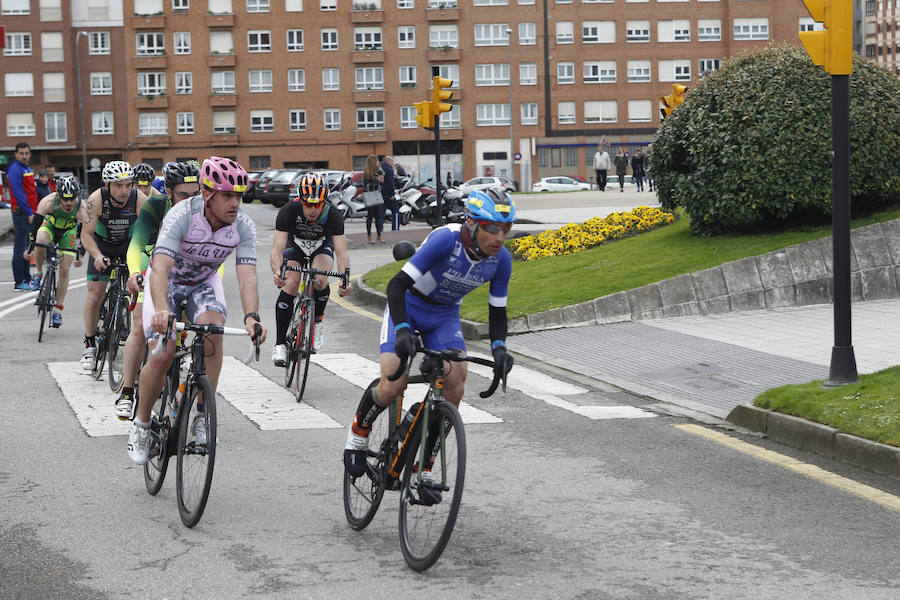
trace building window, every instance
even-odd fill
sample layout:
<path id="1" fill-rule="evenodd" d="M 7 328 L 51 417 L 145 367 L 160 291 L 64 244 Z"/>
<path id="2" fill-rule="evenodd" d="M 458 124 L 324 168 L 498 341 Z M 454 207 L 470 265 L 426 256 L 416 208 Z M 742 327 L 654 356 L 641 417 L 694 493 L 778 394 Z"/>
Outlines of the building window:
<path id="1" fill-rule="evenodd" d="M 31 136 L 35 135 L 35 130 L 34 117 L 33 113 L 7 113 L 7 135 L 11 137 L 18 137 Z"/>
<path id="2" fill-rule="evenodd" d="M 398 29 L 398 48 L 405 49 L 415 48 L 415 26 L 400 26 Z"/>
<path id="3" fill-rule="evenodd" d="M 191 54 L 191 32 L 174 32 L 174 51 L 176 55 L 184 55 Z"/>
<path id="4" fill-rule="evenodd" d="M 700 77 L 703 77 L 716 70 L 720 69 L 721 60 L 717 58 L 715 59 L 699 59 L 698 72 Z"/>
<path id="5" fill-rule="evenodd" d="M 210 54 L 233 54 L 234 50 L 233 35 L 231 31 L 210 31 L 209 34 Z"/>
<path id="6" fill-rule="evenodd" d="M 648 122 L 652 121 L 652 102 L 649 100 L 628 100 L 628 122 Z"/>
<path id="7" fill-rule="evenodd" d="M 321 29 L 321 48 L 323 51 L 334 50 L 338 50 L 338 33 L 337 29 Z"/>
<path id="8" fill-rule="evenodd" d="M 556 22 L 556 40 L 557 44 L 572 44 L 574 41 L 574 31 L 573 22 L 569 21 Z"/>
<path id="9" fill-rule="evenodd" d="M 575 106 L 575 102 L 567 101 L 562 102 L 558 102 L 557 106 L 558 110 L 558 124 L 572 124 L 576 123 Z"/>
<path id="10" fill-rule="evenodd" d="M 42 62 L 61 62 L 64 60 L 63 41 L 63 36 L 61 32 L 41 32 L 41 39 Z"/>
<path id="11" fill-rule="evenodd" d="M 570 62 L 561 62 L 557 64 L 557 84 L 575 84 L 574 63 Z"/>
<path id="12" fill-rule="evenodd" d="M 742 19 L 736 18 L 734 21 L 733 33 L 734 31 L 734 40 L 765 40 L 769 39 L 769 27 L 767 18 L 746 18 Z"/>
<path id="13" fill-rule="evenodd" d="M 508 5 L 508 0 L 474 0 L 473 5 L 476 6 L 499 6 Z"/>
<path id="14" fill-rule="evenodd" d="M 289 127 L 290 131 L 306 131 L 307 125 L 306 113 L 305 109 L 291 109 L 289 112 Z"/>
<path id="15" fill-rule="evenodd" d="M 213 111 L 213 134 L 233 134 L 237 132 L 236 123 L 236 111 Z"/>
<path id="16" fill-rule="evenodd" d="M 536 24 L 529 22 L 527 23 L 519 23 L 518 28 L 519 45 L 536 45 Z"/>
<path id="17" fill-rule="evenodd" d="M 4 73 L 5 87 L 5 94 L 7 97 L 34 96 L 34 91 L 33 74 L 29 72 L 25 73 Z"/>
<path id="18" fill-rule="evenodd" d="M 3 0 L 0 3 L 0 14 L 5 15 L 30 15 L 30 7 L 29 0 Z"/>
<path id="19" fill-rule="evenodd" d="M 334 108 L 324 109 L 323 116 L 324 129 L 328 131 L 340 130 L 341 126 L 340 109 Z"/>
<path id="20" fill-rule="evenodd" d="M 615 43 L 616 39 L 615 30 L 615 21 L 585 21 L 582 25 L 582 43 Z"/>
<path id="21" fill-rule="evenodd" d="M 365 68 L 355 68 L 355 90 L 384 90 L 383 77 L 383 67 L 367 67 Z"/>
<path id="22" fill-rule="evenodd" d="M 400 66 L 400 88 L 411 88 L 416 86 L 416 66 Z"/>
<path id="23" fill-rule="evenodd" d="M 688 42 L 691 40 L 690 29 L 690 20 L 661 20 L 656 23 L 658 28 L 657 35 L 658 42 Z"/>
<path id="24" fill-rule="evenodd" d="M 476 86 L 508 86 L 510 83 L 510 73 L 509 64 L 505 63 L 496 63 L 492 64 L 476 64 Z"/>
<path id="25" fill-rule="evenodd" d="M 65 74 L 61 72 L 43 72 L 43 86 L 44 102 L 65 102 L 66 96 Z"/>
<path id="26" fill-rule="evenodd" d="M 397 9 L 414 9 L 414 0 L 397 0 Z"/>
<path id="27" fill-rule="evenodd" d="M 305 69 L 288 69 L 288 76 L 289 80 L 288 85 L 288 91 L 296 92 L 305 91 L 306 87 L 305 76 Z"/>
<path id="28" fill-rule="evenodd" d="M 415 119 L 417 112 L 414 106 L 401 106 L 401 113 L 400 124 L 401 128 L 414 129 L 417 127 L 417 123 Z"/>
<path id="29" fill-rule="evenodd" d="M 328 91 L 340 90 L 340 86 L 339 69 L 335 68 L 324 68 L 322 71 L 322 89 Z"/>
<path id="30" fill-rule="evenodd" d="M 263 170 L 271 168 L 271 157 L 268 155 L 251 155 L 249 158 L 249 164 L 250 170 Z"/>
<path id="31" fill-rule="evenodd" d="M 320 0 L 320 11 L 337 11 L 337 0 Z"/>
<path id="32" fill-rule="evenodd" d="M 604 83 L 616 83 L 617 79 L 616 66 L 615 61 L 588 61 L 583 63 L 583 81 L 585 84 Z"/>
<path id="33" fill-rule="evenodd" d="M 439 117 L 440 129 L 461 128 L 460 108 L 459 105 L 452 105 L 450 112 L 441 113 Z"/>
<path id="34" fill-rule="evenodd" d="M 164 32 L 152 32 L 150 33 L 138 33 L 136 36 L 137 56 L 153 56 L 165 54 Z"/>
<path id="35" fill-rule="evenodd" d="M 181 95 L 192 94 L 192 72 L 175 72 L 175 91 L 176 95 Z"/>
<path id="36" fill-rule="evenodd" d="M 659 66 L 659 81 L 663 82 L 676 81 L 690 81 L 691 77 L 691 61 L 687 59 L 681 59 L 679 60 L 660 60 L 658 64 Z"/>
<path id="37" fill-rule="evenodd" d="M 497 103 L 499 104 L 476 104 L 476 123 L 480 126 L 498 126 L 502 125 L 509 126 L 511 117 L 509 104 Z"/>
<path id="38" fill-rule="evenodd" d="M 651 64 L 649 60 L 636 60 L 627 62 L 627 74 L 628 82 L 632 83 L 643 82 L 651 82 Z"/>
<path id="39" fill-rule="evenodd" d="M 65 142 L 67 139 L 66 112 L 50 112 L 45 114 L 45 133 L 47 142 Z"/>
<path id="40" fill-rule="evenodd" d="M 213 94 L 231 94 L 235 93 L 235 80 L 234 71 L 213 71 L 211 78 Z"/>
<path id="41" fill-rule="evenodd" d="M 377 108 L 361 108 L 356 110 L 357 129 L 384 129 L 385 125 L 384 116 L 384 110 L 382 106 Z"/>
<path id="42" fill-rule="evenodd" d="M 508 31 L 509 29 L 506 23 L 498 24 L 476 24 L 474 28 L 475 42 L 475 46 L 508 46 L 510 42 Z"/>
<path id="43" fill-rule="evenodd" d="M 434 48 L 459 48 L 458 35 L 458 29 L 456 25 L 438 25 L 429 27 L 429 47 Z"/>
<path id="44" fill-rule="evenodd" d="M 274 131 L 274 114 L 272 110 L 250 110 L 251 128 L 251 132 L 270 132 Z"/>
<path id="45" fill-rule="evenodd" d="M 248 31 L 248 52 L 253 53 L 271 52 L 271 36 L 269 30 Z"/>
<path id="46" fill-rule="evenodd" d="M 627 42 L 650 42 L 649 27 L 649 21 L 626 21 L 626 38 Z"/>
<path id="47" fill-rule="evenodd" d="M 32 55 L 32 39 L 30 33 L 7 33 L 5 39 L 5 47 L 2 53 L 6 56 L 28 56 Z"/>
<path id="48" fill-rule="evenodd" d="M 815 22 L 811 17 L 799 17 L 799 26 L 798 31 L 803 32 L 824 31 L 824 27 L 822 23 Z M 888 27 L 890 27 L 890 23 L 888 23 Z"/>
<path id="49" fill-rule="evenodd" d="M 163 14 L 163 0 L 134 0 L 134 12 L 137 16 Z M 108 5 L 112 3 L 108 0 L 88 0 L 87 5 L 94 8 L 99 14 L 101 5 L 106 9 L 105 13 L 108 14 Z"/>
<path id="50" fill-rule="evenodd" d="M 141 113 L 139 116 L 139 135 L 145 136 L 160 135 L 168 135 L 167 113 L 159 112 L 161 113 Z"/>
<path id="51" fill-rule="evenodd" d="M 172 7 L 173 11 L 185 11 L 189 10 L 190 0 L 172 0 Z"/>
<path id="52" fill-rule="evenodd" d="M 90 74 L 90 95 L 112 95 L 112 78 L 110 72 L 95 72 Z"/>
<path id="53" fill-rule="evenodd" d="M 523 103 L 520 105 L 521 117 L 521 125 L 538 125 L 538 107 L 537 103 Z"/>
<path id="54" fill-rule="evenodd" d="M 270 10 L 270 0 L 246 0 L 246 9 L 248 13 L 269 12 Z"/>
<path id="55" fill-rule="evenodd" d="M 674 77 L 675 81 L 691 81 L 691 69 L 690 64 L 676 64 L 674 67 Z"/>
<path id="56" fill-rule="evenodd" d="M 249 70 L 249 91 L 253 93 L 272 92 L 273 90 L 272 77 L 272 70 Z"/>
<path id="57" fill-rule="evenodd" d="M 194 112 L 179 112 L 176 114 L 177 128 L 177 134 L 191 134 L 195 133 L 194 126 Z"/>
<path id="58" fill-rule="evenodd" d="M 166 76 L 165 72 L 138 72 L 138 96 L 159 96 L 166 94 Z"/>
<path id="59" fill-rule="evenodd" d="M 93 31 L 89 33 L 89 54 L 94 55 L 107 55 L 111 53 L 110 42 L 110 34 L 106 31 Z"/>
<path id="60" fill-rule="evenodd" d="M 520 70 L 520 85 L 537 85 L 537 72 L 536 63 L 520 63 L 519 72 Z"/>
<path id="61" fill-rule="evenodd" d="M 287 51 L 292 52 L 304 51 L 304 46 L 303 29 L 289 29 L 287 32 Z"/>
<path id="62" fill-rule="evenodd" d="M 303 12 L 303 0 L 285 0 L 285 12 Z"/>
<path id="63" fill-rule="evenodd" d="M 459 70 L 459 66 L 455 64 L 440 64 L 440 65 L 431 65 L 431 72 L 433 73 L 437 72 L 438 76 L 442 78 L 451 80 L 454 84 L 450 87 L 458 88 L 460 85 Z M 433 88 L 433 80 L 429 79 L 429 89 Z"/>
<path id="64" fill-rule="evenodd" d="M 92 113 L 92 133 L 95 135 L 110 135 L 114 133 L 113 120 L 113 111 L 97 111 Z"/>
<path id="65" fill-rule="evenodd" d="M 717 19 L 702 20 L 702 19 L 697 21 L 698 33 L 697 41 L 721 41 L 721 21 Z"/>
<path id="66" fill-rule="evenodd" d="M 374 27 L 372 28 L 354 28 L 354 50 L 381 50 L 383 49 L 381 28 Z"/>

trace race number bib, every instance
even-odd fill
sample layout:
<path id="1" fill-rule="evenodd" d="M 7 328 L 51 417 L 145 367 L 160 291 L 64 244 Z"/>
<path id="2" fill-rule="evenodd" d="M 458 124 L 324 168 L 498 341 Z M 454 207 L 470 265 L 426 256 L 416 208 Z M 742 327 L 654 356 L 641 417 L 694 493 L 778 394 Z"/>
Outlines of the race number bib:
<path id="1" fill-rule="evenodd" d="M 295 241 L 297 245 L 306 256 L 311 256 L 325 241 L 321 239 L 311 240 L 305 240 L 299 239 Z"/>

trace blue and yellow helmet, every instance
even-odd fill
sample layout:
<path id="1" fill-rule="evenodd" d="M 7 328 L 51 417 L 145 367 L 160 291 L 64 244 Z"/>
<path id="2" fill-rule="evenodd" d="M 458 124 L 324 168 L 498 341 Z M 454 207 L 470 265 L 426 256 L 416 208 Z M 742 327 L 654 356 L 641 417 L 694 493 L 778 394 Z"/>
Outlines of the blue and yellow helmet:
<path id="1" fill-rule="evenodd" d="M 495 187 L 491 187 L 481 190 L 474 190 L 469 194 L 466 205 L 468 216 L 475 220 L 505 223 L 513 223 L 516 219 L 516 207 L 511 197 L 505 191 Z"/>

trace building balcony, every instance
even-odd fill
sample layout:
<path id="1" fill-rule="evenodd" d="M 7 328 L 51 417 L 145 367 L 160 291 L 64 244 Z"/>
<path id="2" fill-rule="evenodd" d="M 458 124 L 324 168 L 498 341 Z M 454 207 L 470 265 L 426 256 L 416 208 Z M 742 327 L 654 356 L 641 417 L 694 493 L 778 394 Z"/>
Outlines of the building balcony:
<path id="1" fill-rule="evenodd" d="M 168 108 L 168 98 L 164 95 L 139 95 L 136 99 L 136 108 L 141 109 L 164 109 Z"/>
<path id="2" fill-rule="evenodd" d="M 139 135 L 135 140 L 135 144 L 140 148 L 145 148 L 168 147 L 170 143 L 170 139 L 169 135 Z"/>
<path id="3" fill-rule="evenodd" d="M 206 19 L 206 23 L 207 27 L 212 28 L 233 27 L 235 20 L 235 14 L 207 14 Z"/>
<path id="4" fill-rule="evenodd" d="M 219 67 L 234 67 L 236 63 L 236 55 L 232 53 L 228 54 L 214 54 L 208 54 L 208 67 L 212 68 Z"/>
<path id="5" fill-rule="evenodd" d="M 353 64 L 382 63 L 384 62 L 384 50 L 353 50 Z"/>
<path id="6" fill-rule="evenodd" d="M 383 15 L 383 10 L 361 10 L 355 7 L 359 6 L 359 3 L 354 3 L 354 7 L 351 13 L 351 22 L 355 24 L 376 23 L 382 23 L 384 18 Z"/>
<path id="7" fill-rule="evenodd" d="M 134 56 L 134 67 L 137 69 L 165 69 L 167 65 L 167 59 L 166 55 L 143 55 L 143 56 Z"/>
<path id="8" fill-rule="evenodd" d="M 386 92 L 383 90 L 362 90 L 353 92 L 353 100 L 355 104 L 376 103 L 384 103 L 386 100 Z"/>
<path id="9" fill-rule="evenodd" d="M 445 47 L 443 48 L 429 48 L 427 51 L 427 59 L 430 61 L 460 61 L 460 48 L 453 48 Z"/>
<path id="10" fill-rule="evenodd" d="M 165 15 L 132 15 L 132 27 L 136 29 L 156 29 L 158 30 L 165 29 Z"/>
<path id="11" fill-rule="evenodd" d="M 426 11 L 426 17 L 429 22 L 454 21 L 459 21 L 459 8 L 428 8 Z"/>
<path id="12" fill-rule="evenodd" d="M 210 144 L 213 146 L 234 146 L 238 144 L 238 134 L 236 133 L 226 133 L 222 134 L 218 133 L 214 133 L 210 138 Z"/>
<path id="13" fill-rule="evenodd" d="M 217 107 L 232 107 L 237 105 L 238 101 L 238 94 L 234 93 L 226 94 L 218 94 L 214 93 L 209 95 L 209 105 L 214 108 Z"/>
<path id="14" fill-rule="evenodd" d="M 387 142 L 387 133 L 386 129 L 363 129 L 354 131 L 354 140 L 356 143 L 377 142 Z"/>

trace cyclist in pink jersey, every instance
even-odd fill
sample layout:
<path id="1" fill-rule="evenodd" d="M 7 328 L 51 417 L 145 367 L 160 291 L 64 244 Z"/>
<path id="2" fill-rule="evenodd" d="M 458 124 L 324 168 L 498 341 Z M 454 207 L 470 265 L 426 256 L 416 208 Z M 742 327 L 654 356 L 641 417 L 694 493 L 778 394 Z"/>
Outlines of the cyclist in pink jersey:
<path id="1" fill-rule="evenodd" d="M 170 315 L 176 314 L 182 301 L 186 301 L 185 312 L 189 321 L 199 324 L 225 324 L 226 308 L 222 282 L 217 273 L 219 266 L 234 252 L 236 257 L 236 272 L 244 313 L 244 326 L 251 337 L 255 335 L 255 326 L 260 320 L 257 313 L 259 301 L 256 268 L 256 232 L 254 222 L 239 210 L 242 196 L 247 184 L 247 174 L 239 164 L 227 158 L 211 157 L 201 167 L 201 194 L 178 204 L 167 213 L 161 225 L 150 267 L 145 278 L 143 322 L 147 338 L 153 348 L 159 340 L 151 340 L 152 334 L 166 334 Z M 168 344 L 165 352 L 151 357 L 140 373 L 139 405 L 128 443 L 128 454 L 136 464 L 146 464 L 149 452 L 149 433 L 151 409 L 163 386 L 166 372 L 173 359 L 175 344 Z M 215 389 L 223 359 L 221 335 L 212 335 L 205 359 L 206 372 Z M 260 343 L 265 340 L 267 330 L 263 326 Z"/>

